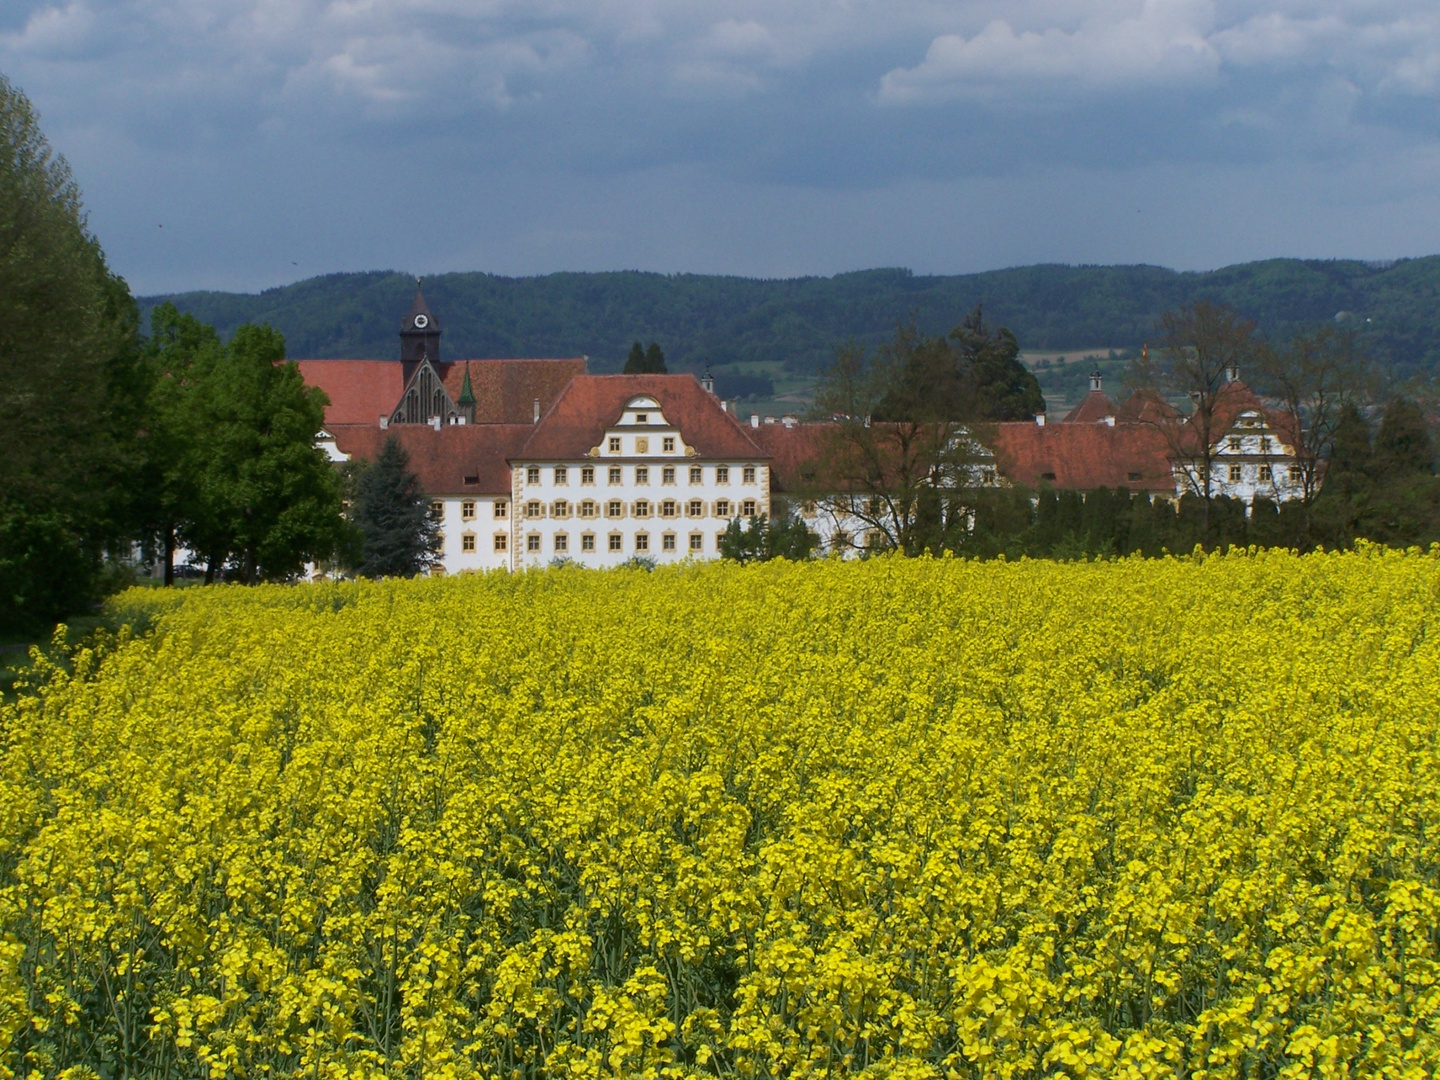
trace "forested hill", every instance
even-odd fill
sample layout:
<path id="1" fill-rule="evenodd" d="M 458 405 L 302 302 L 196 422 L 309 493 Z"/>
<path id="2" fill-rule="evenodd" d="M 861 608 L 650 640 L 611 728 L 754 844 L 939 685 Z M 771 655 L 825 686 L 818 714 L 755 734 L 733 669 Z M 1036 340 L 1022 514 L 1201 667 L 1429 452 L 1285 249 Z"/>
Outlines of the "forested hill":
<path id="1" fill-rule="evenodd" d="M 674 371 L 776 360 L 795 374 L 814 372 L 845 339 L 879 342 L 909 313 L 928 331 L 949 330 L 977 303 L 984 303 L 988 322 L 1012 328 L 1027 351 L 1136 346 L 1153 337 L 1158 315 L 1193 299 L 1208 298 L 1234 305 L 1274 337 L 1338 316 L 1365 329 L 1372 352 L 1399 376 L 1440 372 L 1440 256 L 1385 263 L 1276 259 L 1196 273 L 1146 266 L 1034 266 L 955 276 L 921 276 L 902 269 L 879 269 L 822 277 L 775 280 L 633 272 L 563 273 L 517 279 L 472 272 L 427 277 L 424 292 L 443 326 L 446 357 L 589 356 L 594 371 L 618 370 L 633 339 L 660 342 Z M 268 322 L 285 334 L 291 357 L 391 358 L 397 354 L 397 329 L 413 295 L 413 278 L 395 271 L 330 275 L 264 291 L 258 295 L 195 291 L 167 298 L 227 333 L 243 322 Z M 146 311 L 166 296 L 141 299 Z"/>

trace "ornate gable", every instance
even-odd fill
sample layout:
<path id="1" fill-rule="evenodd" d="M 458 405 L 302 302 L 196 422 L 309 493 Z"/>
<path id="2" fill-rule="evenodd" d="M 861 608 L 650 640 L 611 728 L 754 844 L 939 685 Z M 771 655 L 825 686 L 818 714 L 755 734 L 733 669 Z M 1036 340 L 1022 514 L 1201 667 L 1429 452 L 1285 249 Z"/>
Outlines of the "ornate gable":
<path id="1" fill-rule="evenodd" d="M 439 374 L 428 357 L 422 357 L 401 395 L 400 399 L 390 418 L 390 422 L 396 424 L 418 424 L 429 423 L 438 417 L 442 424 L 457 423 L 463 415 L 462 411 L 450 397 Z"/>

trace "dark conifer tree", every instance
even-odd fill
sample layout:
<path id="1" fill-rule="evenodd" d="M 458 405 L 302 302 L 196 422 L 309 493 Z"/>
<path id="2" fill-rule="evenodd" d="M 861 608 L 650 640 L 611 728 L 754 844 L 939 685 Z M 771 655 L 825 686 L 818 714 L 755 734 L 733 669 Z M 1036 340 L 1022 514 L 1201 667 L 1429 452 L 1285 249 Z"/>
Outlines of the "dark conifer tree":
<path id="1" fill-rule="evenodd" d="M 385 443 L 377 460 L 363 472 L 358 482 L 354 521 L 361 534 L 361 560 L 356 572 L 368 577 L 409 577 L 424 571 L 431 565 L 438 549 L 438 529 L 429 512 L 428 501 L 414 473 L 410 472 L 408 454 L 392 435 Z"/>
<path id="2" fill-rule="evenodd" d="M 644 352 L 644 372 L 650 374 L 668 374 L 664 353 L 656 342 L 652 342 Z"/>
<path id="3" fill-rule="evenodd" d="M 630 348 L 623 371 L 624 374 L 641 374 L 645 372 L 645 351 L 640 341 L 635 340 Z"/>

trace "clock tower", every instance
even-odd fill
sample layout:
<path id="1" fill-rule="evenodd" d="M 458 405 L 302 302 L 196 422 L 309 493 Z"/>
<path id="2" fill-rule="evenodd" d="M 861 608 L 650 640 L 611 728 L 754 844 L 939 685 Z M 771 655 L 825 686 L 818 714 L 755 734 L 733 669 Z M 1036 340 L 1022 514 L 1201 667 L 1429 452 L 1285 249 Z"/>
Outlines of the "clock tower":
<path id="1" fill-rule="evenodd" d="M 400 331 L 403 378 L 407 384 L 422 360 L 427 359 L 438 368 L 440 361 L 440 329 L 426 302 L 417 279 L 417 287 L 414 299 Z"/>

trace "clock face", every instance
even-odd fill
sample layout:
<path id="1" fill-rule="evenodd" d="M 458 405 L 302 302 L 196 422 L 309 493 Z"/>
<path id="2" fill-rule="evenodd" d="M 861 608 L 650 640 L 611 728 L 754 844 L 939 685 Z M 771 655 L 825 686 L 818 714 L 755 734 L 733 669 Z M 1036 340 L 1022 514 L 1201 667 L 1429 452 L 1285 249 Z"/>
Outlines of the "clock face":
<path id="1" fill-rule="evenodd" d="M 429 322 L 428 316 L 422 313 L 415 316 L 413 324 L 416 329 L 424 329 L 428 326 Z"/>

